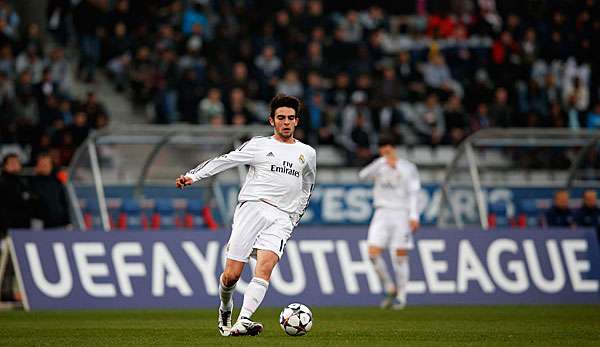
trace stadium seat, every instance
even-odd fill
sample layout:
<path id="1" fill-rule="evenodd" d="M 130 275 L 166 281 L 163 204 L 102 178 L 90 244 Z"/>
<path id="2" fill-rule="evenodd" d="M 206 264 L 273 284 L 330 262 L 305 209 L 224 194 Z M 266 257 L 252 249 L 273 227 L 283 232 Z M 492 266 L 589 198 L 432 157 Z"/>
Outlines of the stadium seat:
<path id="1" fill-rule="evenodd" d="M 539 226 L 540 222 L 539 215 L 539 210 L 536 203 L 536 199 L 522 199 L 518 204 L 518 209 L 517 226 L 521 228 L 536 226 Z"/>
<path id="2" fill-rule="evenodd" d="M 191 229 L 200 227 L 204 225 L 204 220 L 202 216 L 202 212 L 203 204 L 201 200 L 195 199 L 190 199 L 187 204 L 186 209 L 184 216 L 183 224 L 184 228 Z"/>
<path id="3" fill-rule="evenodd" d="M 124 199 L 122 203 L 119 215 L 118 224 L 118 228 L 122 230 L 129 229 L 147 229 L 147 221 L 146 216 L 141 207 L 138 201 L 134 199 Z"/>
<path id="4" fill-rule="evenodd" d="M 100 209 L 97 200 L 94 198 L 89 198 L 85 200 L 85 207 L 83 210 L 84 225 L 86 230 L 97 229 L 102 229 L 102 223 L 100 213 Z M 109 210 L 109 222 L 112 230 L 114 226 L 114 219 L 112 215 Z"/>
<path id="5" fill-rule="evenodd" d="M 493 203 L 489 205 L 488 223 L 491 228 L 500 227 L 505 227 L 509 226 L 509 220 L 507 216 L 507 209 L 505 203 Z"/>
<path id="6" fill-rule="evenodd" d="M 156 198 L 152 215 L 151 226 L 152 229 L 173 229 L 179 227 L 180 223 L 171 199 L 157 199 Z"/>

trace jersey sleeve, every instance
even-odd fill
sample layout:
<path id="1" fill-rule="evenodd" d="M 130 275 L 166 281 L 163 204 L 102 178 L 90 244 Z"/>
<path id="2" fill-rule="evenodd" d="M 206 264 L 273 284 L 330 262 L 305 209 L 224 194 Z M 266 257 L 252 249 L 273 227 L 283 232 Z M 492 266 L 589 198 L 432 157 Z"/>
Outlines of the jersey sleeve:
<path id="1" fill-rule="evenodd" d="M 257 146 L 254 139 L 251 139 L 238 147 L 237 149 L 230 152 L 203 162 L 193 169 L 187 172 L 184 176 L 192 178 L 195 183 L 200 180 L 217 174 L 228 169 L 241 165 L 249 165 L 254 163 Z"/>
<path id="2" fill-rule="evenodd" d="M 302 189 L 299 200 L 299 205 L 295 215 L 291 216 L 293 225 L 295 226 L 298 224 L 304 213 L 309 203 L 310 198 L 315 185 L 316 179 L 316 153 L 314 149 L 312 154 L 308 161 L 308 162 L 303 171 L 302 178 Z"/>
<path id="3" fill-rule="evenodd" d="M 381 166 L 383 162 L 383 158 L 378 158 L 359 171 L 358 176 L 360 180 L 373 180 L 376 176 L 377 172 Z"/>
<path id="4" fill-rule="evenodd" d="M 409 209 L 409 219 L 414 220 L 419 220 L 418 201 L 418 196 L 421 189 L 421 185 L 419 176 L 418 171 L 416 166 L 412 165 L 409 173 L 408 182 Z"/>

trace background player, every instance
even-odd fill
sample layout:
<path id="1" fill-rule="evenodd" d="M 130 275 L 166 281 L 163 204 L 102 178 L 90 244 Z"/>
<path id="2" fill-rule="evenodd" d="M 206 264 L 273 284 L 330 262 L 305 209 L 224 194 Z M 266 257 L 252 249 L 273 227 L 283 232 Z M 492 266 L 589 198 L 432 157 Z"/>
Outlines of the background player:
<path id="1" fill-rule="evenodd" d="M 392 308 L 401 309 L 406 305 L 406 288 L 409 277 L 408 250 L 414 248 L 412 234 L 419 226 L 419 216 L 417 204 L 418 194 L 421 188 L 417 168 L 413 163 L 397 157 L 393 142 L 388 138 L 382 138 L 379 144 L 379 152 L 381 156 L 368 165 L 359 172 L 359 178 L 363 180 L 369 179 L 374 181 L 373 195 L 375 211 L 369 228 L 367 241 L 370 260 L 387 293 L 387 297 L 381 304 L 382 308 Z M 383 249 L 389 247 L 395 275 L 395 282 L 391 277 L 382 256 Z"/>
<path id="2" fill-rule="evenodd" d="M 255 137 L 243 144 L 234 151 L 206 161 L 176 180 L 176 187 L 181 188 L 230 168 L 240 165 L 250 165 L 249 170 L 238 197 L 239 202 L 235 210 L 231 235 L 228 243 L 225 269 L 220 278 L 220 300 L 218 326 L 222 336 L 255 335 L 262 331 L 262 324 L 250 320 L 266 294 L 272 270 L 282 255 L 286 242 L 306 209 L 314 186 L 316 174 L 316 153 L 313 148 L 293 138 L 299 119 L 300 101 L 293 96 L 279 95 L 271 100 L 269 122 L 274 128 L 274 135 L 267 137 Z M 235 325 L 231 327 L 231 315 L 233 308 L 232 294 L 246 263 L 251 255 L 256 257 L 257 262 L 253 278 L 245 291 L 241 312 Z"/>

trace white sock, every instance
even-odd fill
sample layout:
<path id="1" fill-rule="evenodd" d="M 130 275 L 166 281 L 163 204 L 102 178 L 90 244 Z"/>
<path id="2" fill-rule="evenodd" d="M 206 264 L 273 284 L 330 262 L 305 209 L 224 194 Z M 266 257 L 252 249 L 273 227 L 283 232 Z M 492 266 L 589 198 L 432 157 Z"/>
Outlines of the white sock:
<path id="1" fill-rule="evenodd" d="M 395 291 L 395 285 L 388 271 L 388 269 L 383 258 L 381 254 L 376 256 L 370 256 L 370 260 L 386 292 L 387 293 L 391 293 Z"/>
<path id="2" fill-rule="evenodd" d="M 231 298 L 236 286 L 236 284 L 231 285 L 233 286 L 227 287 L 225 286 L 222 281 L 222 274 L 219 281 L 219 287 L 220 301 L 221 299 L 220 305 L 220 309 L 224 311 L 232 311 L 233 309 L 233 303 L 231 299 Z"/>
<path id="3" fill-rule="evenodd" d="M 394 269 L 396 278 L 397 292 L 397 299 L 402 303 L 406 303 L 406 289 L 409 278 L 409 269 L 408 256 L 398 256 L 394 254 L 392 256 Z"/>
<path id="4" fill-rule="evenodd" d="M 250 319 L 252 315 L 257 309 L 261 303 L 265 295 L 270 283 L 265 280 L 257 277 L 253 277 L 251 281 L 248 285 L 245 291 L 244 295 L 243 304 L 238 320 L 242 318 Z"/>

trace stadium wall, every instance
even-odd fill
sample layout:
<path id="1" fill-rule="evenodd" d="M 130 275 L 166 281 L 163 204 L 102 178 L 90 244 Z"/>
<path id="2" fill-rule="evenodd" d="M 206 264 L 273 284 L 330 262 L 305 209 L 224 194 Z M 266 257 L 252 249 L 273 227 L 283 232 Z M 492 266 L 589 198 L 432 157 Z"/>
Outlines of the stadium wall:
<path id="1" fill-rule="evenodd" d="M 222 268 L 228 232 L 221 229 L 216 232 L 202 231 L 112 232 L 12 231 L 9 244 L 27 309 L 171 308 L 190 308 L 213 307 L 217 304 L 218 276 Z M 539 304 L 600 303 L 600 254 L 596 234 L 592 230 L 530 229 L 520 230 L 498 229 L 492 233 L 476 229 L 460 231 L 425 228 L 416 234 L 416 248 L 410 253 L 411 280 L 408 288 L 410 305 L 508 304 Z M 299 227 L 287 244 L 285 255 L 273 275 L 270 289 L 264 302 L 266 306 L 282 306 L 296 300 L 312 306 L 362 306 L 377 305 L 381 299 L 382 289 L 369 263 L 365 241 L 366 227 L 346 226 L 342 227 Z M 237 303 L 241 302 L 241 296 L 252 273 L 247 269 L 237 287 Z"/>

